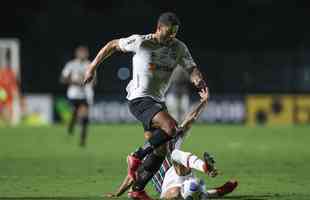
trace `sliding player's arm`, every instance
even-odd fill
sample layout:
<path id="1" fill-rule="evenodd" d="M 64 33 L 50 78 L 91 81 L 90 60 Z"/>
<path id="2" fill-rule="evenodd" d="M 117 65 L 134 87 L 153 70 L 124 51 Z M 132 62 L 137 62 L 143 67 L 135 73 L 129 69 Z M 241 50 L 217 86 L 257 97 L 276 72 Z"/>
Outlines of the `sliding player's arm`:
<path id="1" fill-rule="evenodd" d="M 206 89 L 202 89 L 199 93 L 201 97 L 200 102 L 191 112 L 187 114 L 185 118 L 181 124 L 181 128 L 183 129 L 184 133 L 185 133 L 190 129 L 192 124 L 196 121 L 204 109 L 207 105 L 208 101 L 208 90 Z"/>
<path id="2" fill-rule="evenodd" d="M 83 83 L 85 84 L 91 82 L 94 77 L 95 73 L 96 70 L 100 63 L 101 63 L 115 52 L 121 50 L 119 44 L 119 39 L 114 39 L 116 40 L 112 40 L 105 45 L 98 53 L 94 59 L 88 66 L 85 74 Z"/>
<path id="3" fill-rule="evenodd" d="M 108 193 L 104 195 L 104 197 L 115 198 L 119 197 L 129 189 L 133 183 L 134 182 L 132 178 L 131 178 L 127 175 L 120 186 L 118 188 L 116 192 L 112 193 Z"/>

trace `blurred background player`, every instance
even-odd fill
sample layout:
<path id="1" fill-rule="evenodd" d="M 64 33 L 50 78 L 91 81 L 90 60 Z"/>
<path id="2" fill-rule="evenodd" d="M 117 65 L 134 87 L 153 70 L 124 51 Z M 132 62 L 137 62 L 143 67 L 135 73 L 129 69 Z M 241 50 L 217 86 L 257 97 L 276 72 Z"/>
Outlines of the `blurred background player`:
<path id="1" fill-rule="evenodd" d="M 77 121 L 79 120 L 81 127 L 80 142 L 80 146 L 85 146 L 86 144 L 87 133 L 89 121 L 89 105 L 93 103 L 94 93 L 93 89 L 94 81 L 91 82 L 85 85 L 82 84 L 87 65 L 91 62 L 88 60 L 89 54 L 88 48 L 85 46 L 78 46 L 75 51 L 75 58 L 67 63 L 64 68 L 61 75 L 61 82 L 68 85 L 67 93 L 67 97 L 72 105 L 72 115 L 70 121 L 68 125 L 68 134 L 71 135 L 74 133 L 74 128 Z"/>
<path id="2" fill-rule="evenodd" d="M 180 66 L 178 66 L 174 71 L 171 77 L 171 85 L 167 93 L 166 98 L 166 102 L 168 109 L 173 117 L 179 122 L 181 122 L 182 118 L 189 108 L 190 100 L 189 96 L 190 90 L 190 78 L 188 73 Z"/>
<path id="3" fill-rule="evenodd" d="M 20 96 L 19 83 L 16 75 L 14 71 L 11 66 L 10 54 L 10 49 L 8 48 L 3 50 L 5 51 L 4 52 L 0 52 L 4 54 L 4 58 L 0 63 L 0 123 L 9 124 L 14 124 L 13 117 L 13 109 L 14 103 L 18 103 L 20 102 L 16 101 Z"/>

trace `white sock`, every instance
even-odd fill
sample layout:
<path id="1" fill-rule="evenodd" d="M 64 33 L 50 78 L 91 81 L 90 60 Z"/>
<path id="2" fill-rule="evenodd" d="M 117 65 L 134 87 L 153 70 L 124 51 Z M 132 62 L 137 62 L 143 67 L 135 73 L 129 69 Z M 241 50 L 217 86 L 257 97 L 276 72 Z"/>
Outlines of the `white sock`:
<path id="1" fill-rule="evenodd" d="M 209 198 L 210 198 L 218 197 L 218 191 L 215 189 L 210 189 L 209 191 L 208 189 L 206 193 Z"/>
<path id="2" fill-rule="evenodd" d="M 171 155 L 171 159 L 176 162 L 185 166 L 189 168 L 198 170 L 202 172 L 205 172 L 204 167 L 205 162 L 200 159 L 195 155 L 191 153 L 182 151 L 177 149 L 174 149 Z"/>

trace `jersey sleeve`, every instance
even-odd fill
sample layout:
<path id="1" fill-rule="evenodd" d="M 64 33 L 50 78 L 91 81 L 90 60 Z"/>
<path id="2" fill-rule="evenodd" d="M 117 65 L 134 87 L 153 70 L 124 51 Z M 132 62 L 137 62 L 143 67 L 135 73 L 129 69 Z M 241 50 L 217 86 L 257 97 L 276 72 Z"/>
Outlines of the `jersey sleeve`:
<path id="1" fill-rule="evenodd" d="M 139 35 L 132 35 L 126 38 L 123 38 L 119 39 L 119 46 L 122 51 L 127 52 L 136 52 L 139 46 L 140 40 L 140 39 Z"/>
<path id="2" fill-rule="evenodd" d="M 189 50 L 186 45 L 182 43 L 181 46 L 181 54 L 179 64 L 184 68 L 187 70 L 191 69 L 192 67 L 196 66 L 196 64 L 191 55 Z"/>

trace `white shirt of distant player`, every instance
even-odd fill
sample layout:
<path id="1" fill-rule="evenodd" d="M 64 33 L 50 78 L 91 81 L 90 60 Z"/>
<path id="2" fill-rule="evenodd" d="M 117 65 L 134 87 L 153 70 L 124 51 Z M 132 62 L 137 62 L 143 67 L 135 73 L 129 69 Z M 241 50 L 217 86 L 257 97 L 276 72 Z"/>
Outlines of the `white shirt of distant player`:
<path id="1" fill-rule="evenodd" d="M 119 45 L 122 51 L 127 52 L 133 52 L 134 54 L 132 61 L 133 69 L 133 74 L 132 79 L 127 86 L 127 99 L 131 100 L 136 98 L 149 96 L 156 100 L 160 101 L 164 101 L 164 96 L 170 84 L 170 78 L 174 69 L 179 65 L 187 69 L 189 69 L 196 65 L 188 49 L 184 43 L 177 39 L 175 39 L 167 45 L 159 44 L 154 38 L 152 34 L 146 35 L 133 35 L 127 38 L 121 38 L 119 41 Z"/>
<path id="2" fill-rule="evenodd" d="M 82 83 L 85 71 L 87 66 L 90 62 L 88 60 L 86 61 L 82 61 L 82 62 L 76 59 L 75 60 L 69 61 L 65 66 L 62 72 L 62 76 L 65 78 L 68 78 L 74 81 Z M 70 99 L 87 99 L 88 103 L 92 103 L 94 94 L 91 84 L 87 84 L 86 86 L 81 86 L 73 84 L 70 84 L 67 90 L 67 97 Z"/>

